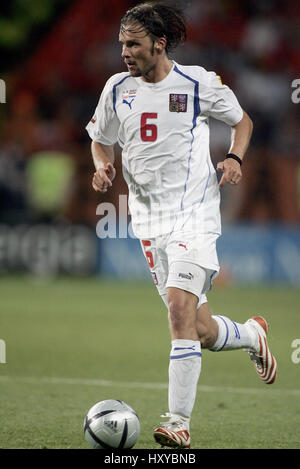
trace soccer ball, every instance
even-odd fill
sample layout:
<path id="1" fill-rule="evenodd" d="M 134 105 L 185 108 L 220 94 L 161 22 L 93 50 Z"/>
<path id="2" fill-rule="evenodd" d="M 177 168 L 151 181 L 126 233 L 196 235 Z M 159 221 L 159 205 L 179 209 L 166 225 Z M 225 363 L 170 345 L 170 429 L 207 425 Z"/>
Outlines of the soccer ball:
<path id="1" fill-rule="evenodd" d="M 90 446 L 94 449 L 108 449 L 113 448 L 118 449 L 127 448 L 132 448 L 136 443 L 140 433 L 140 424 L 139 419 L 134 409 L 124 402 L 120 400 L 109 399 L 98 402 L 89 410 L 84 420 L 84 435 Z"/>

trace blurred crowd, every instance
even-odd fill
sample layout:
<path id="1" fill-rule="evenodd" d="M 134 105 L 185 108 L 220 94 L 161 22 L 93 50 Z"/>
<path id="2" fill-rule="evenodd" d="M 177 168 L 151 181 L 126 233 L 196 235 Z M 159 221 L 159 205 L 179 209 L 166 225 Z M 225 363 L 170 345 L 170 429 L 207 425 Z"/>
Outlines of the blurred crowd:
<path id="1" fill-rule="evenodd" d="M 97 219 L 96 206 L 102 200 L 114 202 L 118 207 L 118 194 L 127 194 L 127 188 L 122 176 L 120 151 L 117 147 L 117 175 L 113 190 L 104 197 L 92 191 L 91 182 L 94 169 L 90 154 L 90 140 L 84 128 L 92 116 L 101 91 L 107 79 L 113 74 L 125 70 L 120 55 L 118 40 L 119 20 L 126 10 L 139 2 L 122 0 L 76 0 L 53 27 L 46 38 L 36 46 L 35 52 L 7 77 L 7 101 L 2 110 L 0 153 L 0 222 L 10 224 L 54 220 L 93 225 Z M 255 123 L 253 137 L 243 165 L 243 182 L 237 187 L 227 187 L 222 190 L 222 212 L 224 221 L 246 221 L 296 223 L 300 221 L 299 201 L 300 175 L 300 105 L 292 102 L 292 81 L 300 76 L 300 10 L 298 1 L 254 0 L 194 0 L 185 2 L 188 34 L 187 43 L 176 50 L 173 57 L 180 64 L 196 64 L 217 72 L 223 82 L 233 89 L 243 107 Z M 211 121 L 211 154 L 214 164 L 223 159 L 229 147 L 231 129 L 216 121 Z M 66 165 L 58 164 L 63 159 Z"/>

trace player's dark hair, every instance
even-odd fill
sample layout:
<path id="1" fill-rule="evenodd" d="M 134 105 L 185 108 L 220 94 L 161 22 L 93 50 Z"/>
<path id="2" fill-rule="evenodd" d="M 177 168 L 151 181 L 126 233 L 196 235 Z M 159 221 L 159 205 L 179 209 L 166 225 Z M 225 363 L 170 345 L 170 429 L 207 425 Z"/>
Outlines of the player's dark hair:
<path id="1" fill-rule="evenodd" d="M 167 43 L 166 46 L 166 54 L 175 48 L 186 40 L 186 32 L 185 21 L 183 12 L 179 7 L 171 6 L 160 1 L 156 1 L 152 2 L 148 1 L 137 5 L 126 12 L 126 13 L 121 20 L 121 30 L 124 30 L 124 25 L 132 23 L 132 24 L 139 23 L 151 37 L 153 42 L 158 38 L 165 37 Z"/>

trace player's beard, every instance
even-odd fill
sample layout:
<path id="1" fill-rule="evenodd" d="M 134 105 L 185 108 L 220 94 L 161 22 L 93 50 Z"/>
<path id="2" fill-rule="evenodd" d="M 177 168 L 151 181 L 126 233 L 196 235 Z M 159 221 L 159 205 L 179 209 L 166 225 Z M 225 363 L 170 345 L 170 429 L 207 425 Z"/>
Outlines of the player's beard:
<path id="1" fill-rule="evenodd" d="M 132 77 L 146 77 L 144 78 L 148 81 L 150 80 L 149 75 L 149 73 L 156 67 L 153 65 L 149 66 L 151 67 L 147 67 L 143 70 L 142 70 L 137 67 L 133 70 L 129 70 L 130 73 Z"/>
<path id="2" fill-rule="evenodd" d="M 130 73 L 132 77 L 141 77 L 142 75 L 141 71 L 137 68 L 133 71 L 134 70 L 129 70 Z"/>
<path id="3" fill-rule="evenodd" d="M 149 64 L 141 74 L 140 76 L 143 76 L 147 81 L 150 80 L 149 77 L 149 73 L 155 68 L 156 64 L 154 63 L 150 64 L 152 65 Z M 150 51 L 152 58 L 154 55 L 154 41 L 153 41 L 151 51 Z"/>
<path id="4" fill-rule="evenodd" d="M 151 80 L 149 78 L 149 74 L 155 67 L 155 63 L 152 63 L 144 66 L 142 71 L 137 65 L 135 70 L 129 70 L 132 77 L 139 77 L 144 76 L 147 81 Z M 152 58 L 154 55 L 154 43 L 153 41 L 152 47 L 150 51 Z"/>
<path id="5" fill-rule="evenodd" d="M 145 70 L 144 71 L 141 75 L 142 76 L 147 80 L 145 81 L 151 81 L 151 79 L 149 75 L 151 71 L 155 68 L 155 65 L 151 65 L 151 67 L 149 67 Z"/>
<path id="6" fill-rule="evenodd" d="M 155 64 L 151 64 L 146 66 L 141 69 L 137 67 L 135 71 L 133 76 L 138 77 L 143 77 L 147 80 L 145 81 L 151 81 L 150 74 L 155 68 L 156 65 Z"/>

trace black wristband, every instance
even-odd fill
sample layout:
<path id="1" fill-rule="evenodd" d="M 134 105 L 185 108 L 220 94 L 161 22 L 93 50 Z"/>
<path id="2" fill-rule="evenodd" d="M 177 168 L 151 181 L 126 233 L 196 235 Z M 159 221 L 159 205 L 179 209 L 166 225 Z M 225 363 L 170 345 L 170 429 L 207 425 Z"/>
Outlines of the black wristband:
<path id="1" fill-rule="evenodd" d="M 241 158 L 240 158 L 236 155 L 232 153 L 228 153 L 230 154 L 227 154 L 226 158 L 224 159 L 231 158 L 237 161 L 240 165 L 240 166 L 242 165 L 242 161 Z"/>

